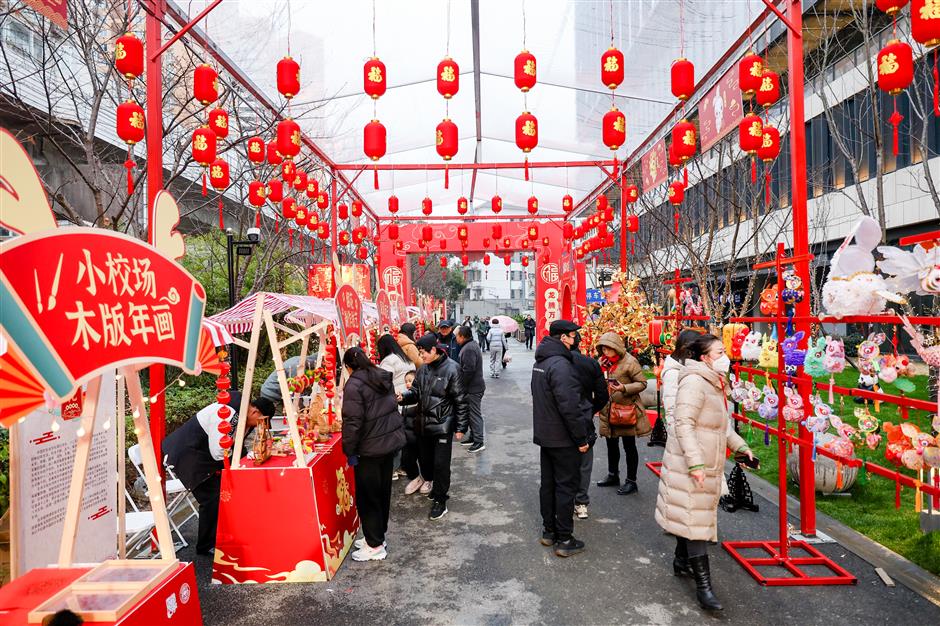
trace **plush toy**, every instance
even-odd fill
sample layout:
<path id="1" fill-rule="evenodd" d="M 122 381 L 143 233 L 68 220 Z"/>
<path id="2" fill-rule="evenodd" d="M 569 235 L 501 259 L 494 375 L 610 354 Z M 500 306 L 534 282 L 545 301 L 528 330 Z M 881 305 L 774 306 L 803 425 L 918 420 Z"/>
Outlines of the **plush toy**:
<path id="1" fill-rule="evenodd" d="M 739 378 L 732 372 L 730 375 L 731 390 L 729 396 L 732 401 L 739 404 L 744 402 L 747 397 L 748 393 L 745 383 L 746 382 Z"/>
<path id="2" fill-rule="evenodd" d="M 777 367 L 778 361 L 777 341 L 775 335 L 773 336 L 764 336 L 759 357 L 759 366 L 765 368 Z"/>
<path id="3" fill-rule="evenodd" d="M 761 342 L 762 334 L 759 332 L 751 332 L 746 335 L 745 336 L 740 350 L 742 359 L 748 361 L 755 361 L 759 360 L 761 351 Z"/>
<path id="4" fill-rule="evenodd" d="M 860 436 L 864 437 L 864 441 L 867 447 L 871 450 L 875 450 L 880 445 L 882 438 L 878 431 L 880 430 L 880 425 L 879 420 L 872 415 L 866 406 L 864 407 L 857 407 L 854 412 L 857 419 L 858 428 Z"/>
<path id="5" fill-rule="evenodd" d="M 794 268 L 790 267 L 784 270 L 782 277 L 785 286 L 780 295 L 782 300 L 787 308 L 787 315 L 792 315 L 794 311 L 794 304 L 802 302 L 804 295 L 802 279 L 797 274 Z"/>
<path id="6" fill-rule="evenodd" d="M 784 388 L 786 404 L 783 409 L 783 415 L 785 420 L 792 423 L 802 422 L 805 416 L 804 403 L 799 391 L 795 387 L 785 386 Z"/>
<path id="7" fill-rule="evenodd" d="M 870 391 L 874 389 L 878 382 L 878 370 L 880 363 L 880 346 L 885 340 L 885 335 L 882 333 L 871 333 L 868 338 L 859 344 L 858 349 L 858 367 L 859 371 L 858 388 Z M 857 402 L 862 400 L 862 398 L 856 398 Z"/>
<path id="8" fill-rule="evenodd" d="M 758 413 L 763 420 L 771 420 L 776 419 L 778 411 L 779 399 L 774 389 L 769 385 L 765 385 L 763 389 L 764 398 L 758 408 Z"/>
<path id="9" fill-rule="evenodd" d="M 810 397 L 810 401 L 814 409 L 814 414 L 807 417 L 802 423 L 813 435 L 813 458 L 815 461 L 816 455 L 816 449 L 819 442 L 820 436 L 828 430 L 830 424 L 829 420 L 832 413 L 831 407 L 823 402 L 817 393 Z"/>
<path id="10" fill-rule="evenodd" d="M 758 411 L 761 403 L 762 391 L 750 381 L 746 381 L 745 386 L 747 394 L 742 403 L 744 410 L 750 412 L 754 412 Z"/>
<path id="11" fill-rule="evenodd" d="M 827 342 L 825 337 L 818 337 L 815 341 L 808 344 L 808 350 L 806 353 L 804 363 L 804 372 L 809 376 L 814 378 L 823 376 L 828 372 L 824 365 L 824 360 L 826 353 L 826 348 Z"/>
<path id="12" fill-rule="evenodd" d="M 763 315 L 768 316 L 774 316 L 779 310 L 778 290 L 775 284 L 774 286 L 763 289 L 760 295 L 760 310 Z"/>
<path id="13" fill-rule="evenodd" d="M 785 372 L 789 375 L 795 375 L 798 367 L 803 365 L 806 355 L 806 351 L 798 348 L 798 342 L 802 340 L 805 335 L 804 331 L 799 331 L 794 334 L 785 338 L 781 344 L 781 346 L 784 356 L 784 366 Z"/>

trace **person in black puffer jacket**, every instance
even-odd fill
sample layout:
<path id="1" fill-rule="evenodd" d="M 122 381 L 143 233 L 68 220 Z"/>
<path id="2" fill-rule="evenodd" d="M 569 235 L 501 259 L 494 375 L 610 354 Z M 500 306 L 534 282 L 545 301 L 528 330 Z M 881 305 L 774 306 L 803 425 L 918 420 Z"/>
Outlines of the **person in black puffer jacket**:
<path id="1" fill-rule="evenodd" d="M 428 334 L 417 340 L 417 347 L 425 366 L 418 370 L 415 382 L 411 389 L 401 395 L 400 404 L 418 404 L 414 427 L 419 443 L 421 472 L 426 480 L 433 484 L 429 496 L 434 501 L 429 516 L 431 520 L 441 519 L 447 512 L 446 503 L 449 491 L 452 442 L 457 425 L 467 422 L 467 402 L 465 389 L 461 381 L 460 366 L 449 358 L 444 348 L 433 334 Z M 459 442 L 463 434 L 456 433 Z"/>
<path id="2" fill-rule="evenodd" d="M 343 389 L 342 424 L 342 446 L 350 464 L 354 467 L 356 485 L 355 498 L 365 540 L 357 545 L 351 557 L 357 561 L 386 559 L 385 541 L 390 509 L 393 462 L 395 453 L 405 446 L 406 440 L 402 417 L 398 410 L 391 373 L 375 366 L 360 347 L 352 347 L 343 354 L 343 363 L 350 375 Z"/>

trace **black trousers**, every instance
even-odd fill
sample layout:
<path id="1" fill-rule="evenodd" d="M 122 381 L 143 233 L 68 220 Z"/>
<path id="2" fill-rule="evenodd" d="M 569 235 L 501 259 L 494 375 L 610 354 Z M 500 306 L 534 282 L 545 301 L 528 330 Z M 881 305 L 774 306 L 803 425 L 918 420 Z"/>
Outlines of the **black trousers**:
<path id="1" fill-rule="evenodd" d="M 421 474 L 419 466 L 419 444 L 417 438 L 415 441 L 407 443 L 402 450 L 401 463 L 400 467 L 405 471 L 409 480 L 412 480 L 423 474 Z"/>
<path id="2" fill-rule="evenodd" d="M 557 541 L 566 541 L 571 538 L 573 529 L 574 500 L 580 484 L 580 470 L 582 455 L 576 447 L 553 448 L 540 447 L 540 458 L 541 480 L 539 493 L 540 499 L 540 506 L 544 529 L 549 532 L 554 532 Z"/>
<path id="3" fill-rule="evenodd" d="M 682 537 L 676 536 L 677 545 L 675 551 L 675 556 L 679 558 L 686 558 L 699 556 L 703 556 L 707 554 L 707 542 L 702 540 L 689 540 Z"/>
<path id="4" fill-rule="evenodd" d="M 355 496 L 357 508 L 366 543 L 373 548 L 383 544 L 387 530 L 390 511 L 392 476 L 394 453 L 379 457 L 362 457 L 354 468 L 356 487 Z"/>
<path id="5" fill-rule="evenodd" d="M 636 481 L 639 458 L 636 444 L 636 440 L 634 436 L 625 436 L 621 437 L 611 437 L 607 439 L 608 472 L 613 475 L 619 475 L 620 454 L 619 447 L 619 440 L 622 440 L 622 444 L 626 455 L 627 473 L 627 478 L 632 481 Z"/>
<path id="6" fill-rule="evenodd" d="M 525 339 L 526 347 L 527 349 L 531 349 L 533 344 L 534 338 L 534 333 L 525 332 Z"/>
<path id="7" fill-rule="evenodd" d="M 221 474 L 214 474 L 191 490 L 199 505 L 198 530 L 196 549 L 198 554 L 205 554 L 215 547 L 218 520 L 221 480 Z"/>
<path id="8" fill-rule="evenodd" d="M 466 394 L 469 426 L 469 433 L 470 441 L 477 443 L 484 444 L 485 429 L 481 406 L 482 404 L 483 392 Z"/>
<path id="9" fill-rule="evenodd" d="M 451 465 L 453 432 L 446 435 L 425 435 L 419 437 L 421 473 L 425 480 L 433 482 L 432 490 L 430 494 L 432 500 L 446 502 L 449 497 L 448 493 L 451 480 Z"/>
<path id="10" fill-rule="evenodd" d="M 481 351 L 486 351 L 489 347 L 489 343 L 487 340 L 487 333 L 477 333 L 478 338 L 478 342 L 481 348 Z"/>

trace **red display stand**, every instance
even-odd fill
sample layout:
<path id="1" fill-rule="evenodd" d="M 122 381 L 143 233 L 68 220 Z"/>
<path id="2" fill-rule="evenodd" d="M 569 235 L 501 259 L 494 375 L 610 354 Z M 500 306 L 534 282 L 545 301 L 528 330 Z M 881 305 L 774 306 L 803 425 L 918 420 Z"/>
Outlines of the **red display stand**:
<path id="1" fill-rule="evenodd" d="M 254 466 L 250 460 L 243 462 L 240 468 L 223 470 L 215 557 L 212 578 L 213 583 L 229 584 L 242 583 L 316 582 L 332 580 L 353 542 L 359 527 L 359 520 L 354 502 L 355 489 L 353 471 L 341 449 L 341 436 L 335 433 L 327 444 L 317 445 L 317 451 L 304 467 L 294 467 L 294 456 L 272 457 L 260 466 Z"/>
<path id="2" fill-rule="evenodd" d="M 767 586 L 815 586 L 856 584 L 857 580 L 853 575 L 811 545 L 803 541 L 788 541 L 785 550 L 780 550 L 780 541 L 745 541 L 723 542 L 723 547 L 759 584 Z M 829 576 L 821 575 L 817 572 L 807 572 L 806 567 L 827 568 L 833 573 Z M 762 550 L 767 556 L 757 556 L 741 552 L 750 550 Z M 769 576 L 762 572 L 760 568 L 771 568 L 776 575 Z M 786 575 L 780 575 L 780 567 L 785 570 Z"/>
<path id="3" fill-rule="evenodd" d="M 171 624 L 175 626 L 199 625 L 203 623 L 197 589 L 193 563 L 179 563 L 174 572 L 148 593 L 117 621 L 86 621 L 85 624 L 103 626 L 158 626 L 162 624 Z M 6 626 L 27 626 L 29 612 L 88 572 L 91 568 L 43 568 L 33 570 L 0 588 L 0 622 Z"/>

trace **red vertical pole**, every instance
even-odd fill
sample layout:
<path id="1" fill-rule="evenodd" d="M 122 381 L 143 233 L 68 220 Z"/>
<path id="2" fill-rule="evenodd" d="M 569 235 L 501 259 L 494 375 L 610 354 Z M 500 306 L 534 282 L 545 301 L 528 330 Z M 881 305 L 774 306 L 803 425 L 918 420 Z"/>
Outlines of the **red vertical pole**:
<path id="1" fill-rule="evenodd" d="M 620 241 L 620 268 L 621 272 L 626 272 L 627 264 L 626 258 L 627 254 L 627 205 L 624 193 L 626 182 L 626 176 L 622 175 L 620 181 L 620 208 L 621 218 Z"/>
<path id="2" fill-rule="evenodd" d="M 793 231 L 793 254 L 798 257 L 807 255 L 809 251 L 807 205 L 806 147 L 804 103 L 804 72 L 802 30 L 802 0 L 788 0 L 787 17 L 792 28 L 788 29 L 788 73 L 790 120 L 791 198 Z M 799 446 L 801 533 L 806 536 L 816 535 L 815 502 L 815 472 L 811 446 Z M 810 314 L 810 289 L 809 260 L 803 260 L 796 263 L 795 268 L 804 285 L 805 297 L 796 306 L 796 316 L 805 320 Z M 805 349 L 810 337 L 810 326 L 808 322 L 802 322 L 795 325 L 795 330 L 805 332 L 800 347 Z M 807 442 L 812 437 L 802 424 L 799 428 L 799 438 Z M 804 406 L 810 406 L 808 399 L 808 389 L 799 389 L 804 398 Z"/>
<path id="3" fill-rule="evenodd" d="M 152 213 L 156 195 L 163 187 L 162 138 L 162 64 L 161 57 L 152 53 L 160 49 L 162 42 L 161 22 L 164 10 L 163 0 L 155 0 L 152 13 L 146 11 L 145 44 L 147 62 L 145 71 L 146 93 L 146 156 L 147 178 L 147 217 L 148 243 L 153 244 L 155 235 L 153 225 Z M 165 394 L 160 393 L 150 407 L 150 422 L 151 436 L 161 478 L 164 476 L 161 445 L 165 432 Z M 165 367 L 161 364 L 155 364 L 150 367 L 150 393 L 152 398 L 165 387 Z"/>
<path id="4" fill-rule="evenodd" d="M 336 206 L 338 201 L 337 194 L 337 173 L 334 169 L 331 184 L 331 203 L 330 208 L 331 212 L 330 219 L 330 232 L 331 236 L 330 255 L 330 262 L 332 269 L 332 295 L 335 295 L 338 285 L 338 277 L 336 273 L 339 268 L 334 264 L 333 259 L 334 255 L 338 259 L 337 245 L 338 239 L 337 227 L 338 227 Z"/>

